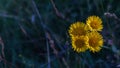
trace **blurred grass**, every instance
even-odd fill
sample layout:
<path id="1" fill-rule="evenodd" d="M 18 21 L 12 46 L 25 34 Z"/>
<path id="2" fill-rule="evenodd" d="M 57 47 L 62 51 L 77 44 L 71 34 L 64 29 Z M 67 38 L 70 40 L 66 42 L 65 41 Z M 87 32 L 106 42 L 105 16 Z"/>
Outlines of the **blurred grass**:
<path id="1" fill-rule="evenodd" d="M 107 12 L 116 14 L 117 17 L 120 18 L 120 2 L 116 0 L 53 0 L 59 12 L 64 15 L 65 18 L 69 19 L 69 21 L 68 21 L 57 16 L 50 0 L 0 0 L 0 38 L 1 36 L 0 45 L 0 61 L 0 68 L 119 68 L 120 66 L 120 32 L 119 28 L 120 28 L 119 20 L 117 20 L 113 15 L 112 17 L 103 15 Z M 104 46 L 100 52 L 94 54 L 88 51 L 84 53 L 79 54 L 73 51 L 71 47 L 71 43 L 67 32 L 70 24 L 77 21 L 81 21 L 85 22 L 86 18 L 91 15 L 97 15 L 101 17 L 103 21 L 104 28 L 102 34 L 104 38 Z M 2 42 L 4 45 L 4 51 L 2 50 Z M 38 14 L 35 8 L 38 10 L 40 14 Z M 5 58 L 2 53 L 3 51 L 5 55 Z M 35 3 L 36 7 L 32 4 Z M 39 15 L 42 17 L 40 19 Z"/>

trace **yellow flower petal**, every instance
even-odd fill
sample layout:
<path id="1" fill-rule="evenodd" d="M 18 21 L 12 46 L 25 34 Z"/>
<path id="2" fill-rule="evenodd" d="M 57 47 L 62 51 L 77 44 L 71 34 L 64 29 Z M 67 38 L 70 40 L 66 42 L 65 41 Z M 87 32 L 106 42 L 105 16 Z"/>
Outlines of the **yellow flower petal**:
<path id="1" fill-rule="evenodd" d="M 80 52 L 85 52 L 88 48 L 88 37 L 86 36 L 78 36 L 80 37 L 77 36 L 75 37 L 71 37 L 72 41 L 72 47 L 74 50 L 75 51 L 79 53 Z"/>
<path id="2" fill-rule="evenodd" d="M 102 35 L 99 34 L 101 33 L 96 32 L 92 32 L 88 34 L 89 41 L 88 44 L 89 42 L 89 47 L 90 51 L 95 52 L 101 51 L 100 50 L 103 45 L 103 39 Z"/>
<path id="3" fill-rule="evenodd" d="M 92 31 L 101 31 L 103 29 L 102 20 L 97 16 L 90 16 L 89 18 L 88 16 L 86 23 L 87 23 L 87 27 Z"/>
<path id="4" fill-rule="evenodd" d="M 86 35 L 85 24 L 82 22 L 78 22 L 74 23 L 70 26 L 69 31 L 69 35 L 72 36 L 79 36 Z"/>

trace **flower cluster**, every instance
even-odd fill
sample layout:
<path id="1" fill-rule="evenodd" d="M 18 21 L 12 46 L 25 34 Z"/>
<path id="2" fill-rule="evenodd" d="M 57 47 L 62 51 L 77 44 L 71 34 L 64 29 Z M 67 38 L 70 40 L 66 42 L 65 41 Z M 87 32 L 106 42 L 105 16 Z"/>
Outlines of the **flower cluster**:
<path id="1" fill-rule="evenodd" d="M 103 28 L 102 21 L 98 16 L 91 16 L 87 18 L 86 23 L 86 24 L 82 22 L 76 22 L 72 24 L 71 25 L 68 31 L 71 39 L 72 44 L 72 48 L 79 53 L 80 52 L 84 52 L 88 49 L 94 53 L 95 52 L 99 52 L 101 48 L 103 45 L 103 38 L 101 34 L 100 35 L 99 31 L 102 31 Z"/>

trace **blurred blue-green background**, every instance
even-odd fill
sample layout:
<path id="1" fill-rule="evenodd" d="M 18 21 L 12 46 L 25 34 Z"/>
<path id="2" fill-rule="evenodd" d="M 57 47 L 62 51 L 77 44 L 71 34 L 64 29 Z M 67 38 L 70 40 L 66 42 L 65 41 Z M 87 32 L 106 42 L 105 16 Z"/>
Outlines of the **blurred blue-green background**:
<path id="1" fill-rule="evenodd" d="M 120 1 L 118 0 L 0 0 L 0 68 L 120 68 L 120 17 Z M 69 26 L 73 23 L 77 21 L 80 21 L 85 22 L 88 16 L 92 16 L 90 15 L 96 15 L 100 17 L 102 19 L 104 28 L 102 32 L 101 33 L 103 36 L 104 40 L 104 44 L 100 52 L 96 53 L 92 53 L 88 51 L 87 51 L 83 53 L 78 53 L 73 51 L 68 33 Z"/>

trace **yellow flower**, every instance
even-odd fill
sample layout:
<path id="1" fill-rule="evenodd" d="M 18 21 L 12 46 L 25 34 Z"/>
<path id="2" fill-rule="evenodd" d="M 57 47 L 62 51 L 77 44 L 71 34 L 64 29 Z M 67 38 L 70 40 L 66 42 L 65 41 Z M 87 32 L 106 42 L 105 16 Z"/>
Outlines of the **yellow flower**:
<path id="1" fill-rule="evenodd" d="M 90 16 L 89 18 L 88 16 L 86 23 L 87 23 L 87 27 L 92 31 L 101 31 L 103 29 L 102 20 L 97 16 Z"/>
<path id="2" fill-rule="evenodd" d="M 78 22 L 74 23 L 70 26 L 69 33 L 70 36 L 79 36 L 86 35 L 86 32 L 84 26 L 85 28 L 85 24 L 82 22 Z"/>
<path id="3" fill-rule="evenodd" d="M 103 39 L 102 35 L 99 34 L 101 33 L 96 32 L 92 32 L 88 34 L 89 41 L 88 44 L 89 42 L 89 47 L 90 51 L 94 52 L 92 53 L 96 52 L 100 51 L 100 50 L 103 45 Z"/>
<path id="4" fill-rule="evenodd" d="M 78 36 L 74 37 L 71 37 L 72 41 L 72 47 L 74 50 L 75 51 L 79 53 L 80 52 L 84 52 L 88 49 L 87 45 L 88 47 L 88 37 L 86 36 Z"/>

